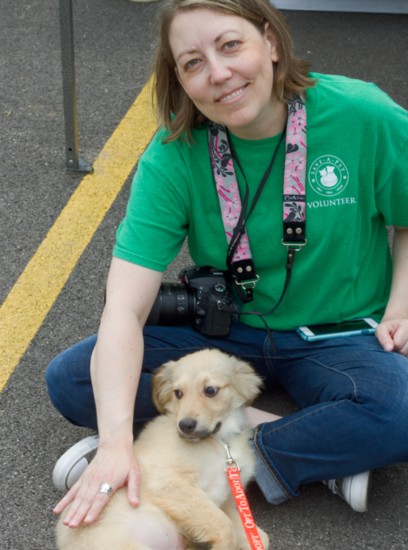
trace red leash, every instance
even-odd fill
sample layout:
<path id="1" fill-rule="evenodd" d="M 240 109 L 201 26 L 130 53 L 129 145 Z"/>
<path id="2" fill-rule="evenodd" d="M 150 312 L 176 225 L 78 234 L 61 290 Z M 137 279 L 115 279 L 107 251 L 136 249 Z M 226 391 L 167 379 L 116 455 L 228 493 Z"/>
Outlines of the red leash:
<path id="1" fill-rule="evenodd" d="M 225 442 L 224 444 L 227 454 L 226 474 L 232 491 L 233 496 L 237 506 L 240 517 L 252 550 L 265 550 L 255 522 L 240 478 L 240 469 L 238 464 L 231 456 L 229 447 Z"/>

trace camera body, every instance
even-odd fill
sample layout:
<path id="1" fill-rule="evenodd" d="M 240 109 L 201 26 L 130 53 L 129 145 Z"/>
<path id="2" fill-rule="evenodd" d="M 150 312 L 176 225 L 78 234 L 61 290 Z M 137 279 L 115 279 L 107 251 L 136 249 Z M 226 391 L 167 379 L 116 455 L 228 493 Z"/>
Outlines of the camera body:
<path id="1" fill-rule="evenodd" d="M 227 336 L 230 332 L 232 314 L 239 312 L 233 304 L 229 285 L 224 272 L 211 267 L 202 267 L 192 266 L 182 270 L 179 275 L 180 283 L 163 283 L 151 311 L 146 324 L 151 325 L 174 325 L 190 323 L 199 332 L 208 336 Z"/>

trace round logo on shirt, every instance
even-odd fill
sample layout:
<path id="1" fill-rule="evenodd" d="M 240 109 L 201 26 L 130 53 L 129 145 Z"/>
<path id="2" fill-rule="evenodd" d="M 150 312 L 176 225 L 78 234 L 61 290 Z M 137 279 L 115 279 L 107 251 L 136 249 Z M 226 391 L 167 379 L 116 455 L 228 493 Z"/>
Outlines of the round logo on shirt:
<path id="1" fill-rule="evenodd" d="M 315 160 L 310 167 L 308 174 L 309 183 L 314 190 L 319 194 L 325 196 L 337 196 L 347 187 L 349 180 L 349 173 L 347 168 L 341 159 L 333 155 L 323 155 Z"/>

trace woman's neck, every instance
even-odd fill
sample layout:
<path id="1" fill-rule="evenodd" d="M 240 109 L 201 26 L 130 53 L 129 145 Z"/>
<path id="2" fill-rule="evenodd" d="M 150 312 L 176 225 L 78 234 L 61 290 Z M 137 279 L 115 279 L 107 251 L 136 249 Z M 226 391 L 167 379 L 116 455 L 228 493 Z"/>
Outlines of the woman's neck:
<path id="1" fill-rule="evenodd" d="M 251 140 L 256 140 L 268 138 L 275 136 L 284 131 L 287 120 L 287 103 L 275 101 L 269 117 L 260 117 L 260 119 L 245 127 L 232 128 L 228 128 L 230 133 L 242 139 Z"/>

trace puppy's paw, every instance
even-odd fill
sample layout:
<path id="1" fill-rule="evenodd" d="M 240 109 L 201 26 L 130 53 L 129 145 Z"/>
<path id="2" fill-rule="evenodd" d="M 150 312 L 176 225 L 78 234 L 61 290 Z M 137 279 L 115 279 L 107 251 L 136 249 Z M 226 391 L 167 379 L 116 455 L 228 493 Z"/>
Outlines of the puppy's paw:
<path id="1" fill-rule="evenodd" d="M 270 546 L 269 538 L 268 534 L 264 531 L 258 526 L 257 527 L 258 531 L 262 541 L 265 550 L 268 550 Z"/>

